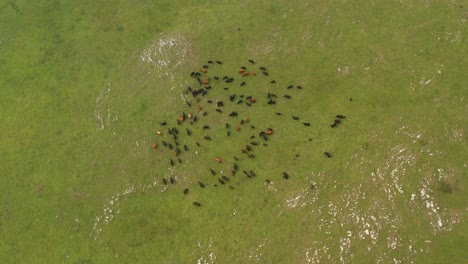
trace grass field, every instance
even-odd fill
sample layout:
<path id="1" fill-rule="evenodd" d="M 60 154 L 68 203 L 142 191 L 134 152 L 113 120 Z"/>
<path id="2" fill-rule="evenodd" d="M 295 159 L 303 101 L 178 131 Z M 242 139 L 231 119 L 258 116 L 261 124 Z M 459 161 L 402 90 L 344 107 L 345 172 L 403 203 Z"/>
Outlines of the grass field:
<path id="1" fill-rule="evenodd" d="M 467 102 L 467 2 L 455 0 L 349 1 L 272 0 L 268 1 L 30 1 L 0 0 L 0 263 L 467 263 L 467 230 Z M 202 88 L 190 74 L 201 69 L 206 64 L 211 88 L 197 103 L 186 87 Z M 181 164 L 162 141 L 175 144 L 166 129 L 179 128 L 178 143 L 189 148 L 180 154 Z M 195 114 L 199 120 L 192 125 L 187 120 L 178 126 L 176 120 L 183 112 Z M 240 151 L 252 141 L 255 158 L 249 158 Z M 242 77 L 238 72 L 242 65 L 258 74 Z M 265 143 L 258 133 L 269 128 L 274 130 Z M 334 128 L 330 127 L 338 113 L 347 116 Z M 250 121 L 237 132 L 234 127 L 246 116 Z M 277 94 L 276 104 L 268 105 L 267 93 Z M 239 169 L 235 176 L 229 175 L 237 156 Z M 249 95 L 258 100 L 249 107 L 244 103 Z M 231 84 L 220 80 L 224 75 L 235 77 Z M 222 113 L 215 112 L 217 101 L 223 101 Z M 230 178 L 226 185 L 217 182 L 221 175 Z M 242 171 L 254 171 L 256 176 L 248 179 Z M 226 135 L 225 123 L 230 123 L 231 137 Z M 172 178 L 177 182 L 166 185 L 161 180 Z M 261 74 L 260 66 L 267 67 L 268 76 Z M 208 64 L 208 60 L 221 60 L 223 64 Z M 235 93 L 237 97 L 232 103 L 228 97 Z M 242 104 L 237 104 L 241 94 L 245 96 Z M 238 117 L 227 116 L 237 110 Z M 330 151 L 332 159 L 322 154 Z M 281 172 L 289 173 L 286 181 Z"/>

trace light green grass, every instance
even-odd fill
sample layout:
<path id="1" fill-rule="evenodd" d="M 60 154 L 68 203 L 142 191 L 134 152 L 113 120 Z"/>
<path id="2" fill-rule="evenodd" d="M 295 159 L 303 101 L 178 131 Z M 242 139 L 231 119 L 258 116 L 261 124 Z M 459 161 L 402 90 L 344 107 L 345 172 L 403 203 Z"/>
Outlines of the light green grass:
<path id="1" fill-rule="evenodd" d="M 400 261 L 406 263 L 466 263 L 466 102 L 466 8 L 455 1 L 415 1 L 394 1 L 224 1 L 210 2 L 174 1 L 106 2 L 0 1 L 0 194 L 0 262 L 5 263 L 288 263 L 365 263 Z M 188 85 L 196 85 L 189 73 L 200 68 L 209 59 L 222 60 L 224 65 L 210 65 L 209 74 L 236 76 L 234 85 L 217 84 L 200 103 L 209 114 L 193 126 L 186 123 L 180 127 L 180 143 L 189 145 L 190 151 L 179 156 L 185 163 L 170 169 L 168 157 L 173 153 L 163 148 L 151 149 L 151 143 L 169 139 L 166 130 L 158 124 L 166 119 L 172 126 L 181 111 L 197 113 L 195 101 L 189 110 L 180 99 Z M 140 56 L 162 40 L 175 39 L 179 46 L 164 49 L 163 59 L 171 61 L 166 69 L 141 60 Z M 270 126 L 275 130 L 266 147 L 260 145 L 254 149 L 255 160 L 247 159 L 240 151 L 254 134 Z M 239 87 L 238 68 L 251 58 L 267 68 L 270 76 L 249 76 L 245 87 Z M 217 179 L 209 173 L 210 166 L 228 175 L 234 155 L 239 157 L 240 171 L 230 183 L 234 189 L 223 186 L 213 187 Z M 224 117 L 232 111 L 238 111 L 241 118 L 248 116 L 255 131 L 245 125 L 228 139 L 225 135 Z M 229 103 L 229 95 L 234 92 L 256 97 L 259 101 L 250 108 Z M 224 100 L 223 114 L 216 113 L 206 99 Z M 160 180 L 172 171 L 178 183 L 165 188 Z M 335 130 L 329 127 L 337 113 L 348 117 Z M 277 105 L 269 106 L 264 102 L 268 92 L 278 93 Z M 257 178 L 249 179 L 242 174 L 243 169 L 256 171 Z M 290 118 L 295 114 L 312 127 L 306 127 Z M 303 90 L 285 90 L 288 84 L 303 85 Z M 288 182 L 281 178 L 282 170 L 292 175 Z M 426 206 L 429 201 L 439 208 L 434 213 Z M 185 136 L 184 127 L 192 129 L 193 137 Z M 322 151 L 330 151 L 334 157 L 327 160 Z M 201 190 L 196 181 L 203 181 L 208 186 Z M 203 124 L 210 124 L 212 130 L 202 131 Z M 375 238 L 365 234 L 365 230 L 376 232 Z M 165 132 L 161 138 L 155 135 L 156 129 Z M 204 134 L 212 136 L 211 143 L 202 138 Z M 292 100 L 283 99 L 282 94 L 291 94 Z M 215 162 L 216 155 L 223 159 L 222 165 Z M 201 208 L 193 206 L 192 201 L 203 203 Z M 183 196 L 184 188 L 190 188 L 190 194 Z M 430 197 L 421 196 L 422 188 Z M 439 217 L 444 225 L 437 227 Z M 105 216 L 113 218 L 105 224 Z"/>

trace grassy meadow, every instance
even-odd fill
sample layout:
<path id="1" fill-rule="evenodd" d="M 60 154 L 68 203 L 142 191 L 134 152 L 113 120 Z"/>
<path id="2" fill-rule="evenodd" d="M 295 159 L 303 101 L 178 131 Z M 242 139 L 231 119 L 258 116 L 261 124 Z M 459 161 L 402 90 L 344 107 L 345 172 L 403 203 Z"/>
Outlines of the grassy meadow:
<path id="1" fill-rule="evenodd" d="M 0 0 L 0 263 L 467 263 L 467 231 L 467 102 L 467 6 L 465 1 L 417 0 L 388 1 L 360 0 L 309 1 L 305 0 L 213 1 L 48 1 Z M 190 72 L 201 70 L 205 64 L 212 88 L 197 103 L 186 87 L 202 88 Z M 177 127 L 181 164 L 162 141 L 176 145 L 166 129 Z M 176 120 L 183 112 L 197 115 L 198 121 L 188 119 L 178 126 Z M 240 151 L 250 142 L 258 142 L 251 152 L 253 159 Z M 258 135 L 269 127 L 274 130 L 266 142 Z M 258 74 L 240 77 L 241 65 Z M 347 117 L 334 128 L 330 128 L 339 113 Z M 236 156 L 239 170 L 234 177 L 230 175 Z M 235 128 L 245 116 L 250 120 L 236 132 Z M 268 104 L 268 93 L 276 93 L 275 104 Z M 242 171 L 255 171 L 256 177 L 246 177 Z M 222 76 L 234 77 L 233 83 L 224 83 Z M 247 95 L 258 100 L 247 107 Z M 218 180 L 222 175 L 230 179 L 223 185 Z M 262 74 L 261 66 L 267 67 L 268 76 Z M 163 184 L 172 177 L 176 183 Z M 236 110 L 238 117 L 227 116 Z M 236 93 L 234 103 L 228 98 Z M 225 106 L 215 107 L 220 100 Z M 291 176 L 284 180 L 282 172 Z"/>

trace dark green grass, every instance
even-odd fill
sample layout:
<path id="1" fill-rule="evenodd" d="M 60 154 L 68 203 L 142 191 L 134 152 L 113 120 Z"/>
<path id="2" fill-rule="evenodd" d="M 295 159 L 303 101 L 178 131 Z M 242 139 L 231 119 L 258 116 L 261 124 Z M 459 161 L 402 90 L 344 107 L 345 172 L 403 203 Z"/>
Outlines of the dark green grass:
<path id="1" fill-rule="evenodd" d="M 371 2 L 326 1 L 310 3 L 295 1 L 218 2 L 156 1 L 99 3 L 90 1 L 80 3 L 5 1 L 0 3 L 0 143 L 1 169 L 0 260 L 5 263 L 36 262 L 105 263 L 109 262 L 164 263 L 256 263 L 303 263 L 316 251 L 321 262 L 340 262 L 341 240 L 352 230 L 350 249 L 343 256 L 345 262 L 389 262 L 394 258 L 403 262 L 462 263 L 466 261 L 465 222 L 466 150 L 466 58 L 466 7 L 441 1 Z M 210 65 L 209 74 L 234 76 L 237 80 L 231 85 L 217 84 L 200 103 L 209 114 L 203 118 L 194 106 L 188 110 L 181 99 L 187 86 L 196 84 L 189 74 L 210 59 L 222 60 L 224 65 Z M 183 64 L 160 69 L 141 60 L 140 55 L 160 40 L 172 38 L 184 41 L 187 52 Z M 171 126 L 182 112 L 197 114 L 200 120 L 193 127 L 186 122 L 181 127 L 180 143 L 189 145 L 190 151 L 179 155 L 183 162 L 170 169 L 169 158 L 174 158 L 173 153 L 161 147 L 160 140 L 169 136 L 159 123 L 166 120 Z M 255 159 L 249 159 L 240 152 L 250 138 L 269 126 L 275 130 L 267 145 L 254 148 Z M 266 66 L 270 75 L 246 76 L 247 85 L 239 88 L 238 66 L 250 66 L 247 59 L 254 59 L 257 66 Z M 428 190 L 446 229 L 439 230 L 432 225 L 437 220 L 419 196 L 423 183 L 427 183 Z M 230 103 L 228 96 L 234 93 L 254 96 L 258 101 L 250 107 Z M 224 186 L 215 177 L 231 173 L 233 156 L 239 157 L 240 172 Z M 247 115 L 250 121 L 228 138 L 223 123 L 228 122 L 233 126 Z M 359 239 L 355 236 L 366 229 L 377 231 L 379 237 Z M 216 113 L 214 105 L 205 103 L 208 99 L 224 101 L 223 114 Z M 335 130 L 329 127 L 337 113 L 348 117 Z M 265 104 L 268 91 L 278 94 L 277 105 L 270 106 Z M 160 180 L 171 172 L 178 183 L 164 187 Z M 397 174 L 403 193 L 396 190 L 391 172 L 398 168 Z M 181 59 L 175 49 L 168 49 L 167 58 L 174 62 Z M 258 177 L 248 179 L 241 170 L 254 170 Z M 301 195 L 295 208 L 289 206 L 291 199 Z M 389 248 L 389 240 L 399 238 L 395 249 Z M 104 130 L 96 118 L 96 113 L 104 117 Z M 290 84 L 303 86 L 303 90 L 285 88 Z M 237 118 L 225 117 L 232 111 L 240 112 Z M 365 219 L 355 224 L 353 212 Z M 281 177 L 284 170 L 292 176 L 286 181 Z M 185 126 L 193 131 L 191 138 L 185 135 Z M 334 158 L 326 159 L 323 151 L 331 152 Z M 411 193 L 419 195 L 415 202 L 410 202 Z M 104 217 L 113 215 L 112 221 L 104 224 Z M 201 130 L 203 124 L 210 124 L 211 130 Z M 155 130 L 163 130 L 163 136 L 155 136 Z M 157 150 L 150 148 L 153 142 L 160 144 Z M 205 182 L 206 188 L 199 188 L 197 181 Z M 212 141 L 203 140 L 203 135 L 211 135 Z M 222 157 L 223 163 L 217 164 L 214 157 Z M 193 206 L 194 200 L 203 204 L 200 208 Z M 300 116 L 300 121 L 293 121 L 291 115 Z M 211 176 L 210 166 L 218 172 Z M 291 101 L 281 97 L 290 94 Z M 217 260 L 209 260 L 212 252 Z"/>

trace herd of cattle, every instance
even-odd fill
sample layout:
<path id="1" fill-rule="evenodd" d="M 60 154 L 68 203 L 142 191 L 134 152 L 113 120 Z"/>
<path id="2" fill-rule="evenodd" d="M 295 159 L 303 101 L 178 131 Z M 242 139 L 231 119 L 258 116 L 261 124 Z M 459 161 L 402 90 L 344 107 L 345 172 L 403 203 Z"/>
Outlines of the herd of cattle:
<path id="1" fill-rule="evenodd" d="M 167 120 L 160 123 L 160 129 L 156 131 L 156 140 L 152 145 L 153 149 L 163 148 L 171 153 L 168 158 L 171 166 L 183 163 L 182 157 L 184 152 L 192 151 L 188 145 L 181 142 L 184 137 L 195 137 L 192 126 L 201 126 L 203 132 L 211 129 L 210 125 L 202 121 L 208 114 L 208 110 L 213 108 L 219 115 L 224 124 L 226 137 L 231 137 L 232 133 L 240 132 L 245 127 L 251 131 L 258 129 L 251 122 L 248 116 L 240 117 L 238 111 L 228 111 L 228 114 L 223 111 L 225 104 L 230 104 L 239 108 L 243 106 L 252 107 L 256 104 L 263 104 L 273 107 L 280 98 L 275 92 L 267 92 L 265 100 L 249 95 L 230 93 L 226 98 L 226 103 L 222 100 L 216 100 L 210 99 L 209 94 L 212 89 L 219 89 L 220 85 L 228 93 L 232 90 L 236 90 L 236 82 L 239 87 L 247 86 L 250 78 L 267 78 L 267 82 L 272 86 L 276 84 L 276 80 L 272 79 L 266 67 L 262 66 L 256 68 L 256 62 L 249 59 L 249 67 L 241 66 L 234 72 L 230 72 L 233 76 L 226 75 L 221 77 L 211 74 L 211 69 L 224 64 L 218 60 L 214 61 L 210 60 L 198 70 L 191 72 L 191 77 L 196 85 L 189 86 L 185 92 L 190 98 L 184 100 L 188 110 L 179 113 L 172 126 Z M 234 190 L 231 183 L 240 170 L 246 177 L 251 179 L 257 176 L 253 170 L 247 169 L 241 171 L 240 166 L 243 156 L 235 156 L 229 157 L 212 157 L 217 163 L 230 162 L 231 166 L 230 173 L 221 176 L 215 168 L 207 168 L 213 176 L 215 182 L 213 186 L 225 185 Z M 239 153 L 249 159 L 255 159 L 254 149 L 262 145 L 266 147 L 270 138 L 274 136 L 274 128 L 266 127 L 249 136 Z M 330 126 L 334 128 L 343 122 L 346 116 L 338 114 Z M 175 184 L 176 180 L 172 176 L 167 179 L 165 177 L 161 180 L 164 185 Z M 301 90 L 303 86 L 290 84 L 284 90 L 296 89 Z M 208 141 L 213 140 L 209 134 L 205 133 L 199 140 Z M 281 175 L 285 180 L 289 179 L 290 175 L 283 171 Z M 281 96 L 287 100 L 291 100 L 292 96 L 287 93 Z M 209 185 L 198 180 L 199 187 L 204 188 Z M 201 147 L 201 141 L 194 140 L 196 147 Z M 333 157 L 328 151 L 323 154 L 328 158 Z M 302 122 L 303 126 L 310 127 L 310 122 Z M 293 120 L 299 121 L 301 117 L 291 116 Z M 187 187 L 183 192 L 187 196 L 190 191 Z M 201 206 L 200 202 L 194 201 L 194 206 Z M 275 112 L 276 115 L 281 116 L 282 112 Z M 270 182 L 267 178 L 266 183 Z"/>

